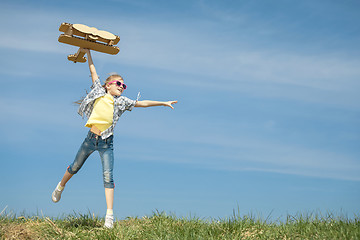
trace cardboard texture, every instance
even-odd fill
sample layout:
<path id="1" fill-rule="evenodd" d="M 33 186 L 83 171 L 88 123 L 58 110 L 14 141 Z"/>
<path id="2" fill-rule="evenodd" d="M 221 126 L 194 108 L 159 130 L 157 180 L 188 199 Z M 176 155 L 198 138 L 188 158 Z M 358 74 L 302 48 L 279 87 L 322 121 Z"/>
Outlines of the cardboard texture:
<path id="1" fill-rule="evenodd" d="M 79 49 L 77 53 L 68 56 L 68 60 L 75 62 L 86 62 L 85 53 L 81 50 L 84 48 L 104 53 L 115 55 L 120 51 L 119 47 L 115 46 L 120 40 L 120 37 L 109 32 L 101 30 L 81 24 L 62 23 L 59 28 L 59 31 L 64 32 L 64 34 L 61 34 L 58 39 L 59 42 L 79 47 Z"/>

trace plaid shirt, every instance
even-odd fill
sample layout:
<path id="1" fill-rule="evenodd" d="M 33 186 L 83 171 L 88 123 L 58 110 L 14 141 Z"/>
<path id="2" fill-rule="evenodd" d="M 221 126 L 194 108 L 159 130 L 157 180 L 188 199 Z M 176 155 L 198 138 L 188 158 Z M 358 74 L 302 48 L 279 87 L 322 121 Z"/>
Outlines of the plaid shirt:
<path id="1" fill-rule="evenodd" d="M 132 100 L 124 96 L 114 96 L 114 105 L 113 122 L 111 126 L 100 134 L 103 140 L 114 134 L 113 133 L 115 126 L 120 117 L 126 110 L 131 111 L 136 104 L 137 100 Z M 91 87 L 92 90 L 87 95 L 81 103 L 77 113 L 84 118 L 84 114 L 88 119 L 92 112 L 95 100 L 100 97 L 104 96 L 106 93 L 105 89 L 102 87 L 99 79 L 97 79 Z"/>

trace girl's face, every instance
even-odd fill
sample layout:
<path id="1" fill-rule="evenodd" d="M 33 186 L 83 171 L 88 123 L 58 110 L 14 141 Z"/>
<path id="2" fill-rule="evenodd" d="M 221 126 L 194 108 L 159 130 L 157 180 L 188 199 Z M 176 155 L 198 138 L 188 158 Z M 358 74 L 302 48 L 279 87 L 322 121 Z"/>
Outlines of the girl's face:
<path id="1" fill-rule="evenodd" d="M 123 79 L 119 78 L 116 78 L 111 80 L 110 84 L 106 84 L 106 86 L 107 92 L 113 96 L 120 96 L 123 92 L 125 88 L 124 87 L 123 83 L 124 83 Z M 119 87 L 119 84 L 117 84 L 117 81 L 121 82 L 122 83 Z"/>

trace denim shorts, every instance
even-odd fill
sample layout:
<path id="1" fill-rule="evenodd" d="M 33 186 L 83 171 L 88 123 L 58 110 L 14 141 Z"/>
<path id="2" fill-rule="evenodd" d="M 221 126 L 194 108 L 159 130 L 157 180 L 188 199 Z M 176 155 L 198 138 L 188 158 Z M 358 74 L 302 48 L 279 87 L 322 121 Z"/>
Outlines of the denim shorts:
<path id="1" fill-rule="evenodd" d="M 113 179 L 113 167 L 114 163 L 113 146 L 113 135 L 112 135 L 106 139 L 103 139 L 99 136 L 90 131 L 80 147 L 75 158 L 73 162 L 66 170 L 71 174 L 76 174 L 81 168 L 89 156 L 95 151 L 99 152 L 102 164 L 103 176 L 104 188 L 113 188 L 115 187 Z"/>

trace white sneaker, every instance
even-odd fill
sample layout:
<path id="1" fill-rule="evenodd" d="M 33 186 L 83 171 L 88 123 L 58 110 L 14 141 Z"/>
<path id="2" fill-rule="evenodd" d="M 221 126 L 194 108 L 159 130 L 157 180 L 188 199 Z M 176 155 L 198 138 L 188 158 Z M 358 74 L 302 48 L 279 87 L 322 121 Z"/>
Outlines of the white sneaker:
<path id="1" fill-rule="evenodd" d="M 112 215 L 106 215 L 105 220 L 105 222 L 104 227 L 107 228 L 113 228 L 114 220 L 114 216 Z"/>
<path id="2" fill-rule="evenodd" d="M 52 194 L 52 200 L 54 203 L 58 203 L 56 202 L 60 201 L 61 197 L 61 195 L 64 189 L 63 190 L 59 190 L 60 182 L 59 182 Z"/>

